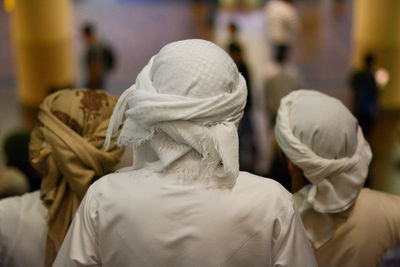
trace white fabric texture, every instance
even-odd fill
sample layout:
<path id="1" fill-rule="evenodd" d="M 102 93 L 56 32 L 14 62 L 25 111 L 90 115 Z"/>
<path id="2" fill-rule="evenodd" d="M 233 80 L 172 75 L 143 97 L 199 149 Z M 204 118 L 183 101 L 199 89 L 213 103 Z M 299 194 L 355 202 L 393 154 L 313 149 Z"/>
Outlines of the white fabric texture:
<path id="1" fill-rule="evenodd" d="M 372 157 L 372 152 L 362 133 L 357 121 L 346 107 L 338 100 L 318 92 L 310 90 L 299 90 L 291 93 L 282 99 L 278 112 L 275 130 L 276 139 L 280 147 L 289 160 L 302 170 L 305 177 L 310 181 L 311 185 L 306 186 L 299 192 L 297 197 L 302 200 L 299 208 L 308 236 L 317 249 L 331 238 L 335 230 L 330 218 L 327 214 L 343 212 L 352 205 L 363 186 L 368 173 L 368 167 Z M 317 227 L 306 222 L 315 220 L 306 218 L 316 216 L 327 222 L 323 226 Z"/>
<path id="2" fill-rule="evenodd" d="M 200 154 L 206 164 L 205 168 L 200 169 L 203 182 L 210 183 L 218 187 L 232 187 L 239 172 L 237 126 L 242 116 L 247 96 L 246 83 L 233 61 L 225 51 L 209 41 L 192 39 L 170 43 L 161 49 L 159 53 L 152 58 L 139 74 L 134 85 L 123 93 L 119 99 L 111 119 L 105 144 L 106 148 L 111 137 L 117 133 L 125 114 L 126 117 L 118 141 L 120 145 L 133 146 L 134 156 L 133 170 L 148 167 L 156 171 L 165 171 L 175 162 L 190 151 L 194 150 Z M 186 172 L 193 172 L 193 166 L 186 166 Z"/>
<path id="3" fill-rule="evenodd" d="M 126 172 L 110 174 L 95 182 L 89 189 L 77 213 L 55 261 L 54 266 L 203 266 L 277 266 L 317 267 L 312 250 L 305 233 L 291 195 L 279 184 L 271 179 L 260 177 L 241 171 L 233 189 L 217 189 L 204 184 L 181 185 L 174 172 L 168 174 L 142 169 Z M 185 159 L 180 164 L 188 164 Z"/>
<path id="4" fill-rule="evenodd" d="M 47 214 L 47 210 L 40 199 L 40 191 L 35 191 L 21 196 L 6 198 L 0 201 L 0 266 L 27 267 L 25 266 L 36 267 L 43 267 L 45 264 L 45 256 L 47 233 L 47 224 L 45 218 Z"/>

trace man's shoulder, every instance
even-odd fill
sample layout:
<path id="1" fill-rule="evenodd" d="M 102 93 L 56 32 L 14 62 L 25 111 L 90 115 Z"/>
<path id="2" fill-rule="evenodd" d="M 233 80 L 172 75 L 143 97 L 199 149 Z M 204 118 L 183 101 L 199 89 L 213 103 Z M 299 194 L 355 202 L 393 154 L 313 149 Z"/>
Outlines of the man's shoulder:
<path id="1" fill-rule="evenodd" d="M 280 188 L 286 191 L 283 186 L 280 185 L 279 182 L 278 182 L 273 179 L 261 176 L 247 172 L 243 171 L 240 171 L 238 178 L 238 180 L 244 180 L 249 182 L 249 183 L 261 185 L 269 187 L 274 187 Z"/>
<path id="2" fill-rule="evenodd" d="M 354 209 L 354 214 L 361 218 L 370 216 L 371 210 L 372 208 L 375 216 L 371 217 L 371 221 L 375 221 L 376 224 L 380 222 L 384 224 L 391 221 L 393 222 L 400 223 L 400 212 L 392 212 L 395 211 L 400 210 L 400 196 L 392 194 L 385 192 L 365 188 L 362 189 L 357 198 Z"/>
<path id="3" fill-rule="evenodd" d="M 381 191 L 371 189 L 367 188 L 363 188 L 360 192 L 359 197 L 358 195 L 358 200 L 361 200 L 365 202 L 378 203 L 380 203 L 380 205 L 387 205 L 385 204 L 392 205 L 397 205 L 400 209 L 400 196 L 398 195 L 393 194 Z"/>
<path id="4" fill-rule="evenodd" d="M 248 173 L 241 172 L 238 178 L 238 180 L 235 186 L 234 197 L 239 200 L 240 205 L 238 204 L 236 208 L 250 214 L 260 222 L 269 224 L 276 220 L 286 224 L 290 218 L 294 216 L 295 212 L 294 202 L 292 194 L 287 191 L 284 187 L 273 179 L 262 177 Z"/>
<path id="5" fill-rule="evenodd" d="M 129 178 L 129 172 L 113 172 L 115 173 L 110 173 L 102 177 L 93 183 L 90 187 L 92 191 L 96 191 L 104 189 L 109 187 L 113 185 L 117 185 L 125 182 L 125 180 Z"/>
<path id="6" fill-rule="evenodd" d="M 6 229 L 17 229 L 22 225 L 23 228 L 27 224 L 36 226 L 46 224 L 45 219 L 46 214 L 47 216 L 47 210 L 42 203 L 40 196 L 40 191 L 35 191 L 33 192 L 25 193 L 24 195 L 20 196 L 11 197 L 0 200 L 0 214 L 7 214 L 7 216 L 0 216 L 0 232 Z M 14 234 L 15 230 L 11 230 L 10 234 Z"/>
<path id="7" fill-rule="evenodd" d="M 293 196 L 278 182 L 272 179 L 256 175 L 246 172 L 240 172 L 236 185 L 239 189 L 251 192 L 253 195 L 258 197 L 258 198 L 278 203 L 283 206 L 292 205 L 293 201 Z"/>
<path id="8" fill-rule="evenodd" d="M 8 213 L 14 210 L 20 209 L 24 206 L 28 206 L 30 207 L 36 204 L 41 202 L 40 197 L 40 191 L 35 191 L 27 193 L 19 196 L 8 197 L 0 200 L 0 212 L 1 214 L 1 210 L 5 209 Z"/>
<path id="9" fill-rule="evenodd" d="M 140 170 L 126 170 L 128 171 L 117 172 L 111 173 L 104 176 L 99 179 L 90 186 L 90 194 L 95 195 L 100 194 L 104 196 L 108 194 L 114 195 L 117 192 L 121 192 L 121 193 L 133 190 L 133 187 L 140 187 L 140 182 L 147 177 L 151 176 L 151 172 Z"/>

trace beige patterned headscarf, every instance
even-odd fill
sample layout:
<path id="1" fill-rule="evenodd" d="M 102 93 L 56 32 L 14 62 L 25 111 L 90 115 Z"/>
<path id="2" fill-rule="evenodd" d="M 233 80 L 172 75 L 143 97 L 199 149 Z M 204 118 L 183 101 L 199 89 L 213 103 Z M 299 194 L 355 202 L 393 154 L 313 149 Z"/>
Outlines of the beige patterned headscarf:
<path id="1" fill-rule="evenodd" d="M 123 151 L 116 146 L 112 139 L 110 148 L 106 153 L 102 148 L 106 134 L 109 120 L 116 102 L 114 97 L 102 91 L 92 91 L 81 89 L 73 89 L 57 92 L 47 97 L 41 105 L 38 117 L 40 125 L 33 130 L 30 145 L 30 156 L 33 166 L 43 174 L 40 196 L 48 211 L 47 221 L 48 227 L 48 232 L 46 252 L 46 266 L 51 266 L 66 234 L 75 213 L 90 184 L 95 180 L 110 172 L 111 168 L 117 163 Z"/>

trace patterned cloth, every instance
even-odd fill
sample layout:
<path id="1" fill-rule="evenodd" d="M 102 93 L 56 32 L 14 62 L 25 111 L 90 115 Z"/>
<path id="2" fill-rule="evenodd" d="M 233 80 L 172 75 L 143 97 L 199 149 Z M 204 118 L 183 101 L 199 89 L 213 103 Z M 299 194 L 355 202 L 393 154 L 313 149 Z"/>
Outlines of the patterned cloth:
<path id="1" fill-rule="evenodd" d="M 280 147 L 289 160 L 302 170 L 304 175 L 311 183 L 301 189 L 297 195 L 300 200 L 299 210 L 309 238 L 316 248 L 320 247 L 331 238 L 335 230 L 333 221 L 329 214 L 346 211 L 354 202 L 363 186 L 368 173 L 368 167 L 372 157 L 370 146 L 364 138 L 361 129 L 358 125 L 357 121 L 344 105 L 336 99 L 315 91 L 307 90 L 299 90 L 291 93 L 282 99 L 278 112 L 275 130 L 276 139 Z M 315 221 L 324 222 L 317 226 L 310 223 Z"/>
<path id="2" fill-rule="evenodd" d="M 44 177 L 41 185 L 40 196 L 48 211 L 47 221 L 48 227 L 48 233 L 46 253 L 46 267 L 51 265 L 60 247 L 75 213 L 90 184 L 98 178 L 108 173 L 118 161 L 123 151 L 117 148 L 114 141 L 111 142 L 111 147 L 108 152 L 101 151 L 104 141 L 109 120 L 116 101 L 114 97 L 102 91 L 92 91 L 80 89 L 74 90 L 62 90 L 47 97 L 41 105 L 38 117 L 41 125 L 34 129 L 31 136 L 30 151 L 31 162 L 36 169 L 42 173 Z"/>
<path id="3" fill-rule="evenodd" d="M 162 48 L 160 52 L 151 59 L 138 76 L 135 84 L 121 95 L 111 119 L 105 145 L 107 148 L 109 138 L 118 131 L 124 115 L 126 119 L 118 139 L 120 145 L 133 146 L 135 159 L 133 169 L 139 169 L 147 166 L 156 171 L 164 171 L 189 152 L 194 151 L 201 155 L 205 164 L 204 169 L 193 171 L 194 166 L 181 166 L 186 169 L 185 176 L 189 173 L 205 178 L 197 180 L 221 187 L 233 187 L 239 172 L 237 126 L 243 114 L 247 94 L 246 83 L 233 61 L 225 51 L 209 41 L 201 40 L 185 40 L 172 43 Z"/>

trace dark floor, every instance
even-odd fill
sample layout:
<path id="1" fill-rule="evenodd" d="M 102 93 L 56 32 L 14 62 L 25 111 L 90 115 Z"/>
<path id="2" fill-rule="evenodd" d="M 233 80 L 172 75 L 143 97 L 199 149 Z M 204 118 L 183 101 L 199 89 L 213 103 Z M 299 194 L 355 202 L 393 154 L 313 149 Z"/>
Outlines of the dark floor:
<path id="1" fill-rule="evenodd" d="M 79 67 L 83 48 L 82 40 L 79 39 L 78 30 L 83 23 L 90 21 L 97 24 L 101 37 L 113 45 L 118 55 L 118 67 L 108 82 L 107 90 L 117 96 L 134 82 L 136 75 L 154 53 L 167 43 L 177 40 L 191 38 L 200 38 L 217 40 L 223 32 L 224 26 L 219 23 L 226 23 L 226 18 L 234 18 L 245 25 L 242 35 L 252 47 L 252 51 L 261 50 L 254 56 L 248 55 L 256 72 L 269 57 L 269 52 L 260 45 L 264 40 L 265 30 L 259 23 L 263 15 L 262 10 L 230 11 L 225 10 L 217 12 L 215 28 L 210 28 L 207 6 L 190 1 L 180 0 L 105 1 L 81 0 L 74 2 L 74 15 L 76 62 Z M 302 19 L 302 31 L 292 58 L 303 76 L 306 88 L 319 90 L 341 99 L 350 109 L 351 97 L 347 85 L 347 81 L 351 66 L 350 62 L 351 46 L 352 0 L 337 1 L 329 0 L 304 0 L 296 2 Z M 400 194 L 400 158 L 399 135 L 399 113 L 394 111 L 381 111 L 372 136 L 371 144 L 374 152 L 374 158 L 371 167 L 371 187 Z M 30 121 L 28 116 L 31 111 L 26 111 L 19 107 L 16 97 L 16 85 L 10 36 L 11 14 L 6 14 L 1 8 L 0 13 L 0 72 L 0 141 L 11 131 L 21 128 L 29 128 Z M 82 75 L 77 80 L 77 85 L 82 85 Z M 251 18 L 253 24 L 246 24 L 245 19 Z"/>

